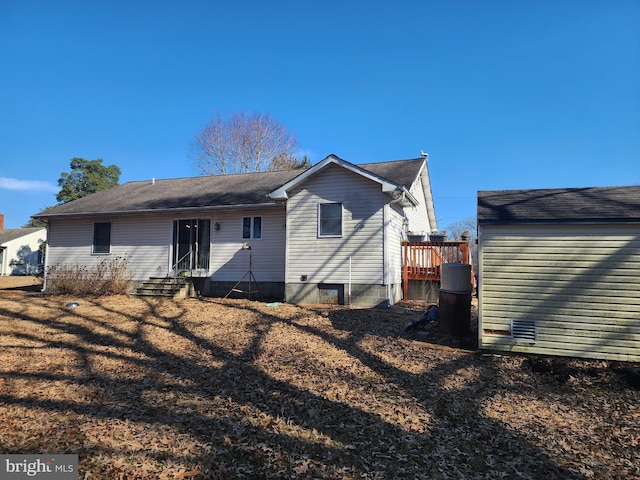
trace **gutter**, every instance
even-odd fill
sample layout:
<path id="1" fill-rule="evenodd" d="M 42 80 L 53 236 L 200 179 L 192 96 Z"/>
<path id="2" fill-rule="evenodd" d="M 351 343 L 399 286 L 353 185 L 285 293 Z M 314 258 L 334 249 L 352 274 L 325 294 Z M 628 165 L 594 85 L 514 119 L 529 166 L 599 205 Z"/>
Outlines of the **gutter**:
<path id="1" fill-rule="evenodd" d="M 114 216 L 127 216 L 154 213 L 155 214 L 162 214 L 185 213 L 206 211 L 246 210 L 253 209 L 276 208 L 283 208 L 282 204 L 271 202 L 259 204 L 247 204 L 216 206 L 190 207 L 163 209 L 145 209 L 122 211 L 123 210 L 114 211 L 92 212 L 69 213 L 49 214 L 38 214 L 31 217 L 33 218 L 48 219 L 71 218 L 76 218 Z"/>

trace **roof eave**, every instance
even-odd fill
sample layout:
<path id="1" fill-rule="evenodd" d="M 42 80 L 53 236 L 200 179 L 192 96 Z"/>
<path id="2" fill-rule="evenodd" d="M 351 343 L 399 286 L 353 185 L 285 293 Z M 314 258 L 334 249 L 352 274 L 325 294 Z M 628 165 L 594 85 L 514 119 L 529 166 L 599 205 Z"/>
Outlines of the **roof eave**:
<path id="1" fill-rule="evenodd" d="M 426 159 L 419 173 L 419 177 L 422 184 L 422 188 L 423 192 L 429 225 L 432 232 L 438 231 L 437 220 L 431 185 L 428 168 Z"/>
<path id="2" fill-rule="evenodd" d="M 507 219 L 478 219 L 478 225 L 559 225 L 563 224 L 570 225 L 587 225 L 610 224 L 640 224 L 640 218 L 593 218 L 571 219 L 566 218 L 552 219 L 515 219 L 511 218 Z"/>
<path id="3" fill-rule="evenodd" d="M 58 214 L 50 214 L 42 213 L 32 216 L 34 218 L 46 219 L 67 218 L 106 217 L 104 216 L 128 216 L 153 213 L 155 214 L 162 213 L 183 213 L 219 210 L 235 210 L 259 209 L 280 207 L 282 206 L 275 202 L 265 202 L 267 203 L 251 204 L 223 205 L 213 206 L 191 207 L 185 207 L 161 209 L 144 209 L 95 212 L 62 213 Z"/>
<path id="4" fill-rule="evenodd" d="M 400 187 L 388 193 L 391 198 L 391 203 L 395 203 L 399 205 L 404 208 L 411 207 L 415 207 L 419 205 L 419 200 L 404 187 Z"/>
<path id="5" fill-rule="evenodd" d="M 380 184 L 384 193 L 391 193 L 397 191 L 403 187 L 380 177 L 358 166 L 331 154 L 321 161 L 298 176 L 268 194 L 268 197 L 275 200 L 284 200 L 288 199 L 288 191 L 303 182 L 322 169 L 331 164 L 335 164 Z"/>

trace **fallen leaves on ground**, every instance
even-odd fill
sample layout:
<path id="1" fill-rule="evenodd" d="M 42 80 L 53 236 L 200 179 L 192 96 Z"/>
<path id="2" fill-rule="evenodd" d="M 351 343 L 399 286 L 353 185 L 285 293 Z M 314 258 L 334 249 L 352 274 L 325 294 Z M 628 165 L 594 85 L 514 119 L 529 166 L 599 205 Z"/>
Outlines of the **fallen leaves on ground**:
<path id="1" fill-rule="evenodd" d="M 253 301 L 212 299 L 180 300 L 144 299 L 124 297 L 76 298 L 42 296 L 27 290 L 0 290 L 0 447 L 3 453 L 79 453 L 81 479 L 212 479 L 267 478 L 390 479 L 401 478 L 530 479 L 640 478 L 640 391 L 629 388 L 616 366 L 607 362 L 566 359 L 554 360 L 555 369 L 538 369 L 527 357 L 490 355 L 458 348 L 448 338 L 403 335 L 402 327 L 416 312 L 404 309 L 356 309 L 265 304 Z M 76 308 L 65 307 L 71 300 L 80 303 Z"/>

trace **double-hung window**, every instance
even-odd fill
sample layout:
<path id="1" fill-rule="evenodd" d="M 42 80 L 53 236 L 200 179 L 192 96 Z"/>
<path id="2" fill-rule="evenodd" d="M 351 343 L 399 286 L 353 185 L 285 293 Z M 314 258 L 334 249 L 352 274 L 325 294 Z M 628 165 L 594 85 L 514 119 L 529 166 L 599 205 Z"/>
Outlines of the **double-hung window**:
<path id="1" fill-rule="evenodd" d="M 262 235 L 262 217 L 258 216 L 254 217 L 243 217 L 242 230 L 242 239 L 260 239 Z"/>
<path id="2" fill-rule="evenodd" d="M 100 223 L 94 223 L 92 251 L 93 254 L 110 254 L 111 234 L 111 222 L 102 222 Z"/>
<path id="3" fill-rule="evenodd" d="M 318 211 L 318 237 L 338 237 L 342 236 L 342 216 L 343 208 L 341 203 L 320 203 Z"/>

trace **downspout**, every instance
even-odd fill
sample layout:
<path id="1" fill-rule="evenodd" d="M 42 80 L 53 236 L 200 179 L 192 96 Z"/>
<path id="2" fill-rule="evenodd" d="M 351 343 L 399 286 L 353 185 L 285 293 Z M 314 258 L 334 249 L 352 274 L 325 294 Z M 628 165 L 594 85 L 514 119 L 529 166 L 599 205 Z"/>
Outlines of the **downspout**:
<path id="1" fill-rule="evenodd" d="M 287 303 L 288 271 L 289 273 L 289 238 L 288 231 L 289 233 L 288 224 L 289 220 L 288 216 L 289 208 L 289 203 L 287 200 L 285 203 L 285 219 L 284 223 L 285 233 L 285 254 L 284 277 L 284 296 L 283 301 Z"/>
<path id="2" fill-rule="evenodd" d="M 352 300 L 352 293 L 351 289 L 352 283 L 352 256 L 349 256 L 349 260 L 348 279 L 348 305 L 351 306 Z"/>
<path id="3" fill-rule="evenodd" d="M 44 268 L 43 275 L 43 283 L 41 291 L 44 292 L 46 291 L 47 280 L 47 276 L 49 260 L 49 251 L 48 253 L 49 245 L 50 234 L 51 218 L 47 222 L 47 234 L 45 244 L 45 250 L 44 254 L 45 256 L 44 260 L 45 260 L 43 268 Z"/>
<path id="4" fill-rule="evenodd" d="M 386 203 L 383 208 L 383 275 L 383 279 L 386 287 L 387 307 L 392 307 L 391 296 L 391 288 L 389 278 L 389 250 L 388 239 L 389 235 L 388 228 L 389 230 L 388 222 L 390 217 L 389 212 L 390 205 Z"/>

